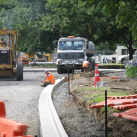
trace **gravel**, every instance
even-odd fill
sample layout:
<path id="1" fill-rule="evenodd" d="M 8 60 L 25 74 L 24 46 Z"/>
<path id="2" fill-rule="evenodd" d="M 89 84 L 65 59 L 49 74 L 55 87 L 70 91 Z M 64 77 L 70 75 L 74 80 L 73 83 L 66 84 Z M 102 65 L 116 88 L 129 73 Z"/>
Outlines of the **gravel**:
<path id="1" fill-rule="evenodd" d="M 86 109 L 80 106 L 76 106 L 76 105 L 72 96 L 70 96 L 67 94 L 68 90 L 68 84 L 67 82 L 62 85 L 61 85 L 59 89 L 54 92 L 53 99 L 53 103 L 57 111 L 58 115 L 59 116 L 62 123 L 69 137 L 101 137 L 105 136 L 105 130 L 102 130 L 104 122 L 104 120 L 102 121 L 100 121 L 94 117 L 94 115 L 87 112 Z"/>
<path id="2" fill-rule="evenodd" d="M 42 89 L 41 87 L 35 86 L 33 84 L 38 85 L 38 83 L 34 77 L 34 81 L 31 80 L 26 78 L 27 79 L 22 82 L 19 84 L 23 86 L 18 86 L 19 83 L 15 81 L 6 81 L 1 82 L 0 86 L 1 84 L 0 93 L 1 93 L 0 100 L 4 100 L 6 107 L 7 112 L 6 113 L 8 118 L 22 123 L 26 123 L 29 127 L 29 131 L 28 133 L 34 136 L 34 135 L 38 135 L 38 137 L 40 137 L 39 134 L 39 125 L 40 125 L 38 110 L 37 105 L 38 107 L 38 98 Z M 53 103 L 56 109 L 62 123 L 69 137 L 103 137 L 105 136 L 105 132 L 103 126 L 105 121 L 103 120 L 96 119 L 93 115 L 87 112 L 86 109 L 76 105 L 74 101 L 73 96 L 69 96 L 67 92 L 68 92 L 68 84 L 66 81 L 64 84 L 59 87 L 54 93 L 53 98 Z M 110 73 L 106 75 L 113 76 L 117 76 L 121 79 L 125 79 L 126 77 L 124 73 L 122 72 L 118 72 L 114 73 Z M 27 89 L 24 93 L 24 87 L 29 88 L 31 91 L 33 88 L 33 91 L 29 93 Z M 15 91 L 15 87 L 19 87 L 20 89 L 20 93 L 17 88 Z M 7 86 L 4 91 L 3 86 L 4 86 L 7 85 Z M 19 105 L 18 110 L 14 107 L 17 106 Z M 27 115 L 27 119 L 24 119 L 25 115 Z M 35 90 L 35 88 L 40 88 L 39 90 Z M 14 82 L 14 86 L 11 86 L 13 82 Z M 25 102 L 22 106 L 22 101 L 23 103 L 25 99 Z M 30 119 L 34 119 L 32 121 L 28 120 Z M 4 96 L 6 92 L 7 96 Z M 40 79 L 38 76 L 37 79 L 39 78 Z M 27 73 L 26 76 L 27 78 Z M 22 85 L 25 84 L 27 85 Z M 9 100 L 10 97 L 10 102 Z"/>
<path id="3" fill-rule="evenodd" d="M 69 90 L 68 89 L 68 82 L 65 82 L 64 84 L 60 86 L 60 88 L 54 92 L 53 99 L 53 103 L 56 109 L 62 123 L 69 137 L 104 137 L 105 135 L 104 124 L 105 120 L 100 120 L 95 118 L 93 114 L 87 112 L 86 109 L 80 106 L 76 106 L 75 102 L 74 101 L 73 96 L 67 94 Z M 106 74 L 106 75 L 111 76 L 118 76 L 120 80 L 121 79 L 127 79 L 127 78 L 124 72 L 118 72 L 112 73 L 114 72 Z"/>

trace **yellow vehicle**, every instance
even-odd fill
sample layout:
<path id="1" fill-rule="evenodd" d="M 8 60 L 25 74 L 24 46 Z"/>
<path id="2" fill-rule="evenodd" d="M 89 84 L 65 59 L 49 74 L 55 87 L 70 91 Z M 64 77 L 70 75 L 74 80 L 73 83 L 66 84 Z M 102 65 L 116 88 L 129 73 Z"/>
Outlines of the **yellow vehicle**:
<path id="1" fill-rule="evenodd" d="M 20 59 L 19 52 L 17 52 L 17 45 L 18 35 L 17 31 L 13 30 L 6 30 L 6 28 L 3 29 L 5 30 L 0 30 L 0 74 L 1 78 L 3 76 L 14 77 L 18 79 L 16 80 L 23 80 L 23 63 Z"/>
<path id="2" fill-rule="evenodd" d="M 37 62 L 49 62 L 51 59 L 51 54 L 43 52 L 43 54 L 40 53 L 42 52 L 37 52 L 34 56 L 34 61 Z"/>
<path id="3" fill-rule="evenodd" d="M 24 52 L 20 52 L 20 57 L 23 62 L 23 64 L 28 64 L 30 62 L 34 61 L 34 55 L 30 55 L 30 56 Z"/>
<path id="4" fill-rule="evenodd" d="M 46 61 L 50 62 L 51 60 L 51 54 L 47 53 L 44 52 L 43 55 L 46 59 Z"/>
<path id="5" fill-rule="evenodd" d="M 41 56 L 41 52 L 40 54 L 39 52 L 34 54 L 35 55 L 30 55 L 30 56 L 24 52 L 20 52 L 20 57 L 23 62 L 23 64 L 28 64 L 30 62 L 34 62 L 32 61 L 37 62 L 47 62 L 51 61 L 51 54 L 47 53 L 44 52 Z"/>

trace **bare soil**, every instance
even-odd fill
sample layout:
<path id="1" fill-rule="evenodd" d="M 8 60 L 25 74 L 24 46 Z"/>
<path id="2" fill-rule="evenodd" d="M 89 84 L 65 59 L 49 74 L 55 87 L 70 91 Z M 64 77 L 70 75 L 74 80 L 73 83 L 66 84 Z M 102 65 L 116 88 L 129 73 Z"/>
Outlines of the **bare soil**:
<path id="1" fill-rule="evenodd" d="M 85 74 L 80 72 L 73 75 L 70 77 L 71 85 L 71 90 L 70 94 L 73 96 L 75 101 L 77 105 L 84 107 L 90 113 L 94 114 L 94 116 L 100 120 L 100 121 L 104 119 L 105 119 L 104 112 L 105 111 L 101 108 L 96 108 L 92 109 L 91 110 L 90 105 L 94 103 L 89 103 L 87 98 L 86 101 L 83 97 L 83 95 L 88 94 L 88 93 L 87 89 L 86 91 L 80 90 L 81 89 L 84 87 L 90 87 L 94 86 L 94 80 L 95 72 L 93 71 L 89 71 L 91 72 L 85 73 Z M 114 137 L 136 137 L 137 135 L 137 131 L 136 129 L 137 125 L 137 121 L 134 121 L 126 119 L 118 118 L 113 116 L 113 112 L 116 110 L 109 110 L 108 113 L 107 123 L 108 129 L 108 134 Z M 113 88 L 118 88 L 116 89 L 112 89 L 118 92 L 125 92 L 129 94 L 130 95 L 137 94 L 136 86 L 137 84 L 137 80 L 135 79 L 128 79 L 123 72 L 119 73 L 114 73 L 107 75 L 109 74 L 101 73 L 100 71 L 99 76 L 100 74 L 100 80 L 102 81 L 106 81 L 108 87 Z M 122 111 L 118 110 L 115 112 L 120 113 Z M 115 79 L 109 77 L 114 75 Z M 116 77 L 117 77 L 119 78 L 116 79 Z M 68 79 L 65 80 L 68 81 Z M 96 103 L 98 102 L 93 102 Z M 105 129 L 105 124 L 104 127 Z M 71 77 L 73 76 L 73 78 Z M 124 111 L 126 111 L 125 109 Z M 91 92 L 90 93 L 91 95 Z"/>

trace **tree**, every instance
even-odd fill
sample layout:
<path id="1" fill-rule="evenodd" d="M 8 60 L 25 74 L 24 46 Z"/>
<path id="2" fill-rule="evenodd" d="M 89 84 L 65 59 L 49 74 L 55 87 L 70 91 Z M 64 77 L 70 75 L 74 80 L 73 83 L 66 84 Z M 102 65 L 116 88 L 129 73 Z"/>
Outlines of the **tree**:
<path id="1" fill-rule="evenodd" d="M 52 52 L 53 43 L 50 41 L 53 41 L 52 36 L 49 39 L 49 37 L 51 34 L 51 32 L 43 30 L 41 25 L 40 22 L 43 16 L 45 16 L 46 9 L 45 8 L 45 3 L 48 1 L 44 0 L 28 0 L 30 1 L 24 0 L 19 0 L 12 3 L 14 4 L 10 3 L 7 5 L 3 5 L 1 10 L 0 11 L 0 18 L 2 22 L 0 24 L 1 28 L 7 27 L 5 28 L 12 30 L 17 30 L 19 34 L 18 45 L 18 50 L 23 51 L 30 53 L 34 53 L 39 51 L 42 52 Z M 47 37 L 45 36 L 43 35 L 47 35 Z M 47 38 L 48 36 L 48 40 Z"/>
<path id="2" fill-rule="evenodd" d="M 99 31 L 99 25 L 104 22 L 105 18 L 100 16 L 102 16 L 102 14 L 100 11 L 96 10 L 94 4 L 92 4 L 88 2 L 83 2 L 80 0 L 70 0 L 66 1 L 62 0 L 54 1 L 56 0 L 49 0 L 47 4 L 46 2 L 46 8 L 48 11 L 48 12 L 44 18 L 43 16 L 43 29 L 48 30 L 53 32 L 53 31 L 57 30 L 60 36 L 61 37 L 65 37 L 71 35 L 83 37 L 88 38 L 86 39 L 91 40 L 93 39 L 93 35 L 98 31 Z"/>
<path id="3" fill-rule="evenodd" d="M 84 2 L 80 0 L 70 0 L 66 1 L 62 0 L 54 1 L 56 0 L 49 0 L 47 4 L 46 2 L 46 7 L 47 11 L 46 16 L 43 17 L 43 22 L 42 20 L 43 28 L 44 30 L 48 30 L 54 32 L 55 30 L 58 31 L 59 37 L 65 37 L 71 35 L 89 38 L 87 39 L 93 41 L 98 49 L 102 49 L 106 47 L 106 42 L 108 46 L 108 49 L 113 50 L 114 50 L 116 44 L 121 42 L 124 43 L 123 39 L 127 36 L 125 35 L 128 31 L 126 27 L 122 29 L 117 29 L 117 25 L 116 23 L 115 16 L 113 15 L 103 15 L 102 13 L 102 9 L 98 9 L 99 0 L 91 3 L 89 1 L 85 0 Z"/>
<path id="4" fill-rule="evenodd" d="M 134 47 L 136 46 L 135 43 L 136 38 L 137 40 L 137 35 L 136 30 L 137 32 L 137 26 L 136 24 L 137 20 L 136 16 L 137 6 L 137 2 L 134 0 L 130 1 L 132 0 L 102 0 L 98 2 L 98 7 L 102 10 L 104 14 L 113 15 L 115 15 L 117 26 L 119 28 L 128 28 L 128 32 L 126 33 L 125 40 L 123 40 L 123 41 L 129 50 L 129 60 L 131 60 L 135 51 Z M 96 0 L 91 0 L 89 1 L 93 2 Z"/>

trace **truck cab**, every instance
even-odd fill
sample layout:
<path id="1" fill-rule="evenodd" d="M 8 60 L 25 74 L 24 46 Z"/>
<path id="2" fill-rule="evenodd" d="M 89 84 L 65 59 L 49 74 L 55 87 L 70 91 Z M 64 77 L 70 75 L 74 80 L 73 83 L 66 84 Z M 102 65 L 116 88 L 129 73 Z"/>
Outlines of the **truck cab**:
<path id="1" fill-rule="evenodd" d="M 57 72 L 60 73 L 58 74 L 63 73 L 68 71 L 68 68 L 70 71 L 76 69 L 81 69 L 82 71 L 82 67 L 83 61 L 85 61 L 93 55 L 95 51 L 95 47 L 93 43 L 88 41 L 87 39 L 81 37 L 67 36 L 69 37 L 61 38 L 58 40 L 57 55 L 57 62 L 56 60 L 57 68 Z"/>

